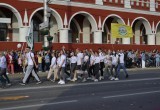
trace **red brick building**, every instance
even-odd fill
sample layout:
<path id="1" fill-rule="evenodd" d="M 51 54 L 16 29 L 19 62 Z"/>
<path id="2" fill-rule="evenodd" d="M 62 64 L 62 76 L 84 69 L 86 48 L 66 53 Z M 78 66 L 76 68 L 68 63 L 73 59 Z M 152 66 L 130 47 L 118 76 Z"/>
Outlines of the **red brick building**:
<path id="1" fill-rule="evenodd" d="M 136 49 L 139 48 L 143 49 L 154 48 L 159 48 L 160 42 L 160 8 L 159 6 L 160 2 L 157 0 L 49 0 L 48 5 L 51 11 L 51 15 L 49 18 L 49 23 L 50 35 L 53 36 L 53 47 L 56 48 L 62 45 L 68 45 L 68 48 L 74 48 L 80 45 L 80 48 L 91 48 L 91 43 L 94 48 L 100 47 L 109 48 L 116 47 L 113 49 L 119 49 L 119 45 L 120 46 L 127 49 L 128 47 Z M 33 32 L 34 40 L 36 44 L 35 48 L 40 50 L 44 38 L 40 34 L 39 24 L 43 23 L 44 19 L 43 20 L 44 15 L 43 8 L 44 10 L 43 0 L 0 0 L 0 50 L 4 49 L 3 45 L 6 45 L 6 48 L 16 48 L 17 42 L 25 42 L 25 36 L 27 35 L 29 27 L 33 24 Z M 110 32 L 111 30 L 111 23 L 120 23 L 128 25 L 132 27 L 134 35 L 133 38 L 122 38 L 124 39 L 117 38 L 113 38 Z M 80 44 L 76 43 L 82 43 Z"/>

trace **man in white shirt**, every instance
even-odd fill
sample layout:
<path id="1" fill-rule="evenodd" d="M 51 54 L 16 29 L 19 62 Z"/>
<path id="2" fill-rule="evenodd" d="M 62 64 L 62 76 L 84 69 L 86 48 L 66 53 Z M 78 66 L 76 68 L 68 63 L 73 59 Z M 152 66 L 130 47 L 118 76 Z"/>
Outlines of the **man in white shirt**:
<path id="1" fill-rule="evenodd" d="M 126 70 L 126 68 L 124 62 L 124 55 L 123 50 L 120 50 L 120 53 L 117 55 L 119 56 L 118 60 L 118 64 L 117 73 L 115 77 L 115 80 L 119 80 L 118 77 L 119 72 L 120 74 L 120 69 L 122 68 L 126 75 L 126 77 L 127 79 L 129 75 L 128 74 Z"/>
<path id="2" fill-rule="evenodd" d="M 38 66 L 35 61 L 34 56 L 35 55 L 31 52 L 30 47 L 27 47 L 25 51 L 27 52 L 26 55 L 27 60 L 28 64 L 26 72 L 24 77 L 22 83 L 19 84 L 24 85 L 25 85 L 27 80 L 31 73 L 33 74 L 31 75 L 35 77 L 35 78 L 38 82 L 35 84 L 40 84 L 41 82 L 38 76 L 35 72 L 34 67 L 35 64 L 36 68 L 38 68 Z"/>
<path id="3" fill-rule="evenodd" d="M 6 79 L 9 86 L 10 84 L 11 86 L 10 81 L 7 75 L 6 76 L 6 72 L 7 64 L 6 59 L 3 53 L 4 52 L 0 52 L 0 80 L 2 84 L 2 87 L 5 87 L 6 85 Z M 5 77 L 5 78 L 4 79 L 4 77 Z"/>

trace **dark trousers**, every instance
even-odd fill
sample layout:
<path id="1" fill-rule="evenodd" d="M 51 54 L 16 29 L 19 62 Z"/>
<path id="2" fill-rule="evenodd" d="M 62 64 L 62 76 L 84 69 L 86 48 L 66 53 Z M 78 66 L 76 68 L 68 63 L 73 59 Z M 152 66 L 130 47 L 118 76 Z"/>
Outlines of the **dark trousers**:
<path id="1" fill-rule="evenodd" d="M 70 66 L 71 75 L 70 73 L 71 77 L 70 75 L 71 79 L 75 76 L 74 75 L 76 69 L 77 63 L 71 63 L 71 68 Z"/>
<path id="2" fill-rule="evenodd" d="M 90 77 L 94 75 L 93 73 L 94 67 L 94 65 L 93 65 L 89 67 L 88 77 Z"/>
<path id="3" fill-rule="evenodd" d="M 94 66 L 94 72 L 93 72 L 96 79 L 100 78 L 99 77 L 99 65 L 100 67 L 99 63 L 96 63 Z"/>
<path id="4" fill-rule="evenodd" d="M 0 68 L 0 74 L 1 74 L 3 78 L 6 78 L 4 79 L 8 82 L 6 83 L 10 83 L 10 81 L 6 73 L 6 68 Z M 2 80 L 3 80 L 3 79 L 2 78 Z"/>
<path id="5" fill-rule="evenodd" d="M 103 74 L 104 62 L 100 62 L 100 68 L 101 76 L 103 76 Z"/>
<path id="6" fill-rule="evenodd" d="M 116 74 L 117 76 L 117 65 L 112 65 L 111 68 L 111 74 L 113 78 Z M 113 72 L 113 68 L 115 71 L 115 75 Z"/>
<path id="7" fill-rule="evenodd" d="M 67 67 L 71 65 L 66 64 L 65 67 L 65 72 L 70 78 L 70 74 L 67 69 L 69 68 Z"/>

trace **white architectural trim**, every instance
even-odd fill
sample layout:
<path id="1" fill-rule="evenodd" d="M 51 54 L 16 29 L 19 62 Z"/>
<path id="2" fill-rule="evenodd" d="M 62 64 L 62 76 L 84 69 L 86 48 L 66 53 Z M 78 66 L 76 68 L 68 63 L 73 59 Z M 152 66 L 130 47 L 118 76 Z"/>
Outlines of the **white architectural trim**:
<path id="1" fill-rule="evenodd" d="M 114 11 L 118 12 L 117 11 L 121 12 L 134 13 L 148 15 L 160 16 L 160 12 L 154 12 L 141 10 L 135 9 L 124 8 L 112 6 L 99 5 L 86 3 L 75 2 L 61 1 L 57 0 L 56 2 L 55 0 L 50 3 L 51 4 L 60 5 L 71 6 L 85 8 L 97 9 L 106 10 Z M 19 0 L 22 1 L 35 2 L 39 3 L 43 3 L 43 0 Z"/>
<path id="2" fill-rule="evenodd" d="M 53 10 L 51 12 L 53 16 L 54 16 L 56 20 L 58 25 L 58 29 L 62 29 L 63 27 L 63 21 L 61 17 L 58 12 L 51 8 L 49 9 Z M 34 11 L 33 12 L 30 17 L 29 22 L 29 26 L 32 19 L 36 12 L 40 11 L 38 10 L 43 10 L 45 8 L 42 7 L 40 8 L 39 8 Z"/>
<path id="3" fill-rule="evenodd" d="M 90 21 L 92 28 L 92 32 L 97 30 L 98 28 L 97 27 L 97 23 L 95 19 L 90 13 L 84 11 L 81 11 L 77 12 L 71 16 L 70 20 L 69 21 L 69 28 L 70 30 L 70 25 L 71 21 L 75 16 L 79 14 L 83 15 Z"/>
<path id="4" fill-rule="evenodd" d="M 0 6 L 3 7 L 4 7 L 11 10 L 15 15 L 17 17 L 19 28 L 23 26 L 22 19 L 20 14 L 17 9 L 16 9 L 12 6 L 8 4 L 4 3 L 0 3 Z"/>
<path id="5" fill-rule="evenodd" d="M 109 17 L 115 17 L 121 20 L 124 25 L 125 23 L 125 22 L 119 15 L 113 14 L 111 14 L 107 16 L 104 20 L 102 25 L 102 29 L 104 32 L 104 25 L 106 21 Z"/>
<path id="6" fill-rule="evenodd" d="M 139 17 L 135 18 L 132 22 L 131 27 L 133 27 L 134 22 L 139 19 L 140 20 L 141 20 L 144 25 L 146 30 L 146 34 L 151 34 L 152 33 L 151 26 L 150 22 L 145 18 L 143 17 Z"/>
<path id="7" fill-rule="evenodd" d="M 156 34 L 157 32 L 159 24 L 160 26 L 160 21 L 159 21 L 156 26 L 155 31 Z"/>

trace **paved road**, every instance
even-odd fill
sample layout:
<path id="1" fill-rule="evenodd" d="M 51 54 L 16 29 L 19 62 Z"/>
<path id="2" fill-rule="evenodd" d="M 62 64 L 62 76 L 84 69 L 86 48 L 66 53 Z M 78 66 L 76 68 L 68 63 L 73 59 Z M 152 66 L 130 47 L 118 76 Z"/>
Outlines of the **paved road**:
<path id="1" fill-rule="evenodd" d="M 33 84 L 34 82 L 28 85 L 24 86 L 19 86 L 15 80 L 14 85 L 9 88 L 5 89 L 0 89 L 0 109 L 7 110 L 64 110 L 160 110 L 160 69 L 156 69 L 152 70 L 138 70 L 129 72 L 130 76 L 127 80 L 121 73 L 121 80 L 117 81 L 110 81 L 106 79 L 100 82 L 96 82 L 89 81 L 85 83 L 80 83 L 80 81 L 76 83 L 69 83 L 65 85 L 58 85 L 55 83 L 47 82 L 47 81 L 40 85 Z"/>

